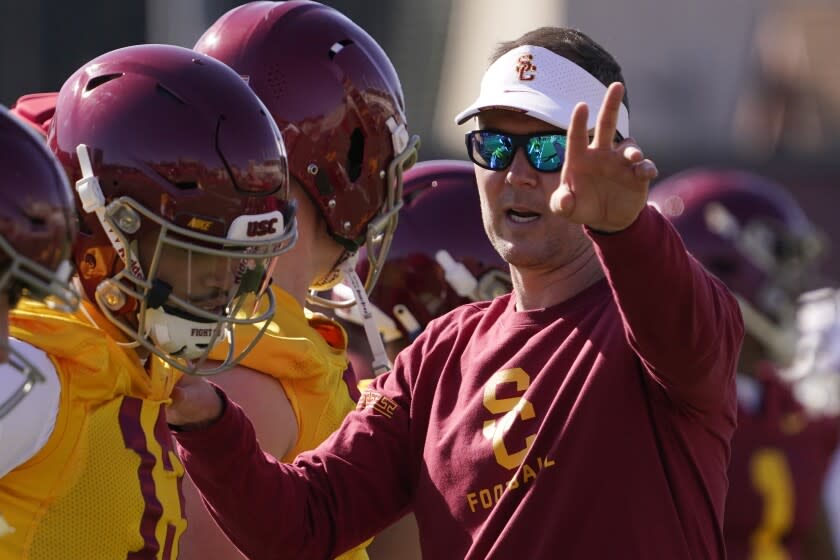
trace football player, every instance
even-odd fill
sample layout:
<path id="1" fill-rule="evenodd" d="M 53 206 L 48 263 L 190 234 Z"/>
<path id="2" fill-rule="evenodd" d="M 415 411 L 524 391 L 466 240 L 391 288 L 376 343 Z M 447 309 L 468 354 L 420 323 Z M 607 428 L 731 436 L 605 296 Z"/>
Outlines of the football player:
<path id="1" fill-rule="evenodd" d="M 414 162 L 418 139 L 407 134 L 402 88 L 393 66 L 380 46 L 361 28 L 333 8 L 314 2 L 251 2 L 227 12 L 202 35 L 194 49 L 223 61 L 241 75 L 267 106 L 288 147 L 292 197 L 297 201 L 299 239 L 295 248 L 279 259 L 272 286 L 279 308 L 264 337 L 239 367 L 212 379 L 248 411 L 266 451 L 287 463 L 303 451 L 314 448 L 339 426 L 358 398 L 354 376 L 348 371 L 346 334 L 336 322 L 306 308 L 308 303 L 332 304 L 320 294 L 341 280 L 343 272 L 353 273 L 353 255 L 364 245 L 373 270 L 381 268 L 395 228 L 402 184 L 402 171 Z M 190 487 L 185 490 L 189 526 L 182 547 L 187 558 L 241 558 L 207 513 L 197 493 Z M 363 548 L 348 552 L 341 558 L 366 558 Z M 257 329 L 236 329 L 246 341 Z M 356 297 L 365 298 L 364 289 Z"/>
<path id="2" fill-rule="evenodd" d="M 37 415 L 42 402 L 53 403 L 58 401 L 59 389 L 56 378 L 44 374 L 43 370 L 51 367 L 44 353 L 18 339 L 8 339 L 8 312 L 23 298 L 46 300 L 50 306 L 70 311 L 78 306 L 78 297 L 69 282 L 73 270 L 70 262 L 71 246 L 77 231 L 77 225 L 70 187 L 63 172 L 42 141 L 4 107 L 0 106 L 0 166 L 4 171 L 0 182 L 5 196 L 0 207 L 0 477 L 12 466 L 26 461 L 38 446 L 42 433 L 28 430 L 30 426 L 44 423 Z"/>
<path id="3" fill-rule="evenodd" d="M 44 402 L 27 429 L 40 436 L 29 457 L 21 457 L 0 480 L 0 508 L 11 530 L 0 539 L 0 558 L 177 558 L 178 541 L 186 525 L 179 491 L 183 470 L 173 450 L 163 408 L 180 373 L 211 373 L 236 362 L 242 356 L 230 352 L 219 367 L 206 362 L 210 347 L 235 324 L 263 321 L 273 312 L 274 300 L 265 290 L 267 273 L 274 258 L 293 244 L 295 228 L 288 192 L 287 160 L 279 132 L 259 100 L 236 73 L 214 59 L 180 47 L 145 45 L 115 50 L 88 62 L 68 79 L 56 98 L 55 116 L 48 130 L 48 145 L 75 187 L 75 210 L 80 218 L 80 233 L 72 253 L 85 298 L 76 314 L 64 313 L 25 298 L 10 315 L 11 335 L 45 354 L 43 374 L 61 387 L 53 400 Z M 250 312 L 239 304 L 252 298 L 264 313 Z M 151 357 L 159 359 L 162 367 L 150 368 Z"/>
<path id="4" fill-rule="evenodd" d="M 728 286 L 738 298 L 744 319 L 746 334 L 739 360 L 737 383 L 738 405 L 738 427 L 733 438 L 724 529 L 728 557 L 734 560 L 752 558 L 800 558 L 814 527 L 818 527 L 823 479 L 838 438 L 837 420 L 813 415 L 805 409 L 779 375 L 779 368 L 789 364 L 796 344 L 796 301 L 812 274 L 821 247 L 820 236 L 796 201 L 783 187 L 763 177 L 741 171 L 691 170 L 665 180 L 651 191 L 650 199 L 670 218 L 693 255 Z"/>

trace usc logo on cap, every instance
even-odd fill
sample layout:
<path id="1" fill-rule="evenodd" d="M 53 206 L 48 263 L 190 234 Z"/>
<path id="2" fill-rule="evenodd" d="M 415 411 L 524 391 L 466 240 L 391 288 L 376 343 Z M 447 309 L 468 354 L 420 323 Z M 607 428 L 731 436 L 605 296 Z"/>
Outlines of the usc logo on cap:
<path id="1" fill-rule="evenodd" d="M 535 75 L 537 68 L 533 63 L 533 54 L 523 54 L 517 59 L 517 63 L 515 69 L 518 75 L 520 81 L 531 81 L 535 79 Z"/>

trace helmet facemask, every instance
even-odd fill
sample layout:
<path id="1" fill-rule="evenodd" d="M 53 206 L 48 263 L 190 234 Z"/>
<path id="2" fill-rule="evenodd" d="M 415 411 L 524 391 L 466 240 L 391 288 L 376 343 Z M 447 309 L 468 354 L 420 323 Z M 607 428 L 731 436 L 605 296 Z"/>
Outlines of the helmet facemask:
<path id="1" fill-rule="evenodd" d="M 189 374 L 211 375 L 230 368 L 241 360 L 257 342 L 275 311 L 275 301 L 268 284 L 276 257 L 291 248 L 295 242 L 297 229 L 293 219 L 279 210 L 235 218 L 224 237 L 196 231 L 196 222 L 189 228 L 180 226 L 158 215 L 129 197 L 119 197 L 103 207 L 101 198 L 94 195 L 99 183 L 89 167 L 85 170 L 86 151 L 83 145 L 78 149 L 84 177 L 76 185 L 86 211 L 96 213 L 122 265 L 119 271 L 99 283 L 95 291 L 96 304 L 107 318 L 138 346 L 156 355 L 172 366 Z M 235 325 L 259 325 L 260 332 L 247 347 L 235 354 Z M 211 349 L 224 339 L 229 342 L 228 356 L 217 366 L 205 366 Z"/>
<path id="2" fill-rule="evenodd" d="M 8 259 L 8 265 L 0 270 L 0 290 L 9 294 L 11 307 L 22 297 L 42 301 L 50 308 L 73 313 L 78 307 L 80 298 L 78 293 L 70 283 L 73 268 L 69 260 L 69 253 L 62 257 L 62 263 L 53 271 L 19 253 L 0 234 L 0 262 Z"/>
<path id="3" fill-rule="evenodd" d="M 2 342 L 7 352 L 7 360 L 6 364 L 12 371 L 21 374 L 20 383 L 16 389 L 11 392 L 7 398 L 0 403 L 0 420 L 8 414 L 28 395 L 37 383 L 46 381 L 43 373 L 12 346 L 8 344 L 8 340 L 4 338 Z"/>
<path id="4" fill-rule="evenodd" d="M 42 301 L 48 307 L 66 312 L 71 312 L 78 308 L 80 297 L 71 285 L 72 266 L 69 261 L 69 239 L 66 248 L 68 254 L 63 256 L 60 263 L 54 271 L 20 253 L 0 234 L 0 262 L 7 261 L 0 271 L 0 293 L 7 294 L 9 307 L 13 308 L 21 297 Z M 6 364 L 7 368 L 20 375 L 20 384 L 0 404 L 0 420 L 15 408 L 20 401 L 28 395 L 37 383 L 46 381 L 43 373 L 22 354 L 10 345 L 6 335 L 0 338 L 0 345 L 7 357 Z"/>
<path id="5" fill-rule="evenodd" d="M 364 287 L 368 296 L 372 293 L 388 255 L 398 223 L 399 212 L 403 205 L 403 173 L 411 168 L 417 161 L 420 138 L 416 135 L 398 142 L 395 132 L 395 145 L 401 145 L 402 149 L 390 163 L 385 174 L 386 196 L 378 215 L 367 225 L 364 236 L 352 249 L 348 247 L 336 263 L 331 273 L 319 280 L 311 287 L 307 302 L 326 308 L 348 308 L 357 304 L 356 298 L 333 299 L 320 296 L 316 292 L 327 290 L 342 282 L 344 275 L 342 271 L 344 263 L 353 258 L 360 247 L 364 247 L 369 266 L 369 271 L 365 278 Z M 346 240 L 335 238 L 338 242 L 347 247 Z"/>
<path id="6" fill-rule="evenodd" d="M 419 147 L 419 136 L 413 136 L 390 164 L 387 171 L 386 180 L 389 186 L 385 203 L 378 217 L 371 222 L 367 228 L 365 242 L 367 257 L 370 264 L 369 272 L 365 280 L 365 290 L 369 296 L 375 285 L 387 258 L 398 222 L 399 212 L 403 205 L 403 173 L 411 168 L 417 162 L 417 151 Z"/>

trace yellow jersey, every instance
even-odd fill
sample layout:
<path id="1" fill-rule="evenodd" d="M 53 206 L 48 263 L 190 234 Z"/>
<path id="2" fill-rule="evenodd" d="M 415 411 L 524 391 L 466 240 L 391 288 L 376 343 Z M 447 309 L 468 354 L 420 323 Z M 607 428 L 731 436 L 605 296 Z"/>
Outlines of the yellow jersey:
<path id="1" fill-rule="evenodd" d="M 22 301 L 10 315 L 10 335 L 45 351 L 53 363 L 61 385 L 59 408 L 53 431 L 41 451 L 0 479 L 0 511 L 8 526 L 0 538 L 0 559 L 60 560 L 164 559 L 178 558 L 178 539 L 186 528 L 180 486 L 184 471 L 175 453 L 163 410 L 179 374 L 167 367 L 154 367 L 154 373 L 147 373 L 133 350 L 118 346 L 119 332 L 87 302 L 82 303 L 95 325 L 80 311 L 74 314 L 58 313 L 36 302 Z"/>
<path id="2" fill-rule="evenodd" d="M 281 383 L 298 423 L 298 438 L 292 449 L 280 460 L 291 463 L 299 453 L 315 448 L 340 426 L 345 416 L 355 408 L 358 394 L 354 378 L 348 377 L 347 336 L 343 328 L 336 322 L 324 315 L 302 308 L 294 298 L 282 289 L 272 286 L 277 304 L 276 312 L 263 337 L 241 362 L 244 366 L 272 377 Z M 236 351 L 250 343 L 262 325 L 236 327 Z M 338 556 L 339 560 L 364 560 L 368 557 L 363 545 Z M 212 359 L 223 360 L 227 352 L 227 345 L 218 345 L 211 354 Z"/>

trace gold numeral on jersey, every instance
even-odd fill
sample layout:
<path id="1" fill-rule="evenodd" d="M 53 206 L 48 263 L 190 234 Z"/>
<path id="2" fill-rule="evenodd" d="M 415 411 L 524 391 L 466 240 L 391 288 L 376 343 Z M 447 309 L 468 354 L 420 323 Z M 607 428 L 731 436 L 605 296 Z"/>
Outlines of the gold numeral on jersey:
<path id="1" fill-rule="evenodd" d="M 780 541 L 791 528 L 794 514 L 794 489 L 789 466 L 785 455 L 778 449 L 767 448 L 756 451 L 750 462 L 750 473 L 753 486 L 764 502 L 761 524 L 756 528 L 751 537 L 751 559 L 756 560 L 789 560 L 789 555 Z"/>

